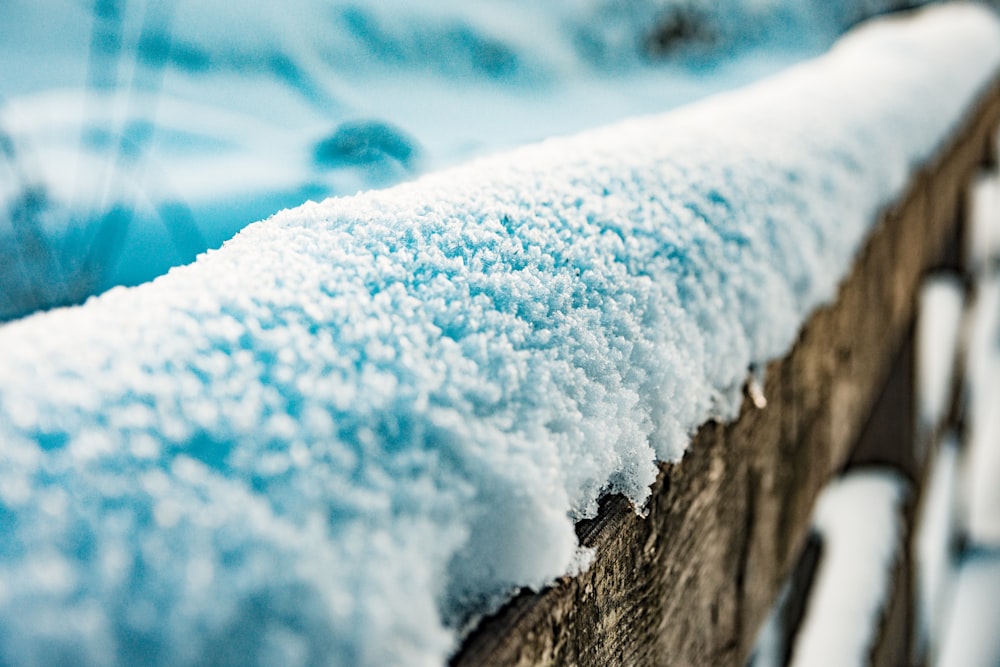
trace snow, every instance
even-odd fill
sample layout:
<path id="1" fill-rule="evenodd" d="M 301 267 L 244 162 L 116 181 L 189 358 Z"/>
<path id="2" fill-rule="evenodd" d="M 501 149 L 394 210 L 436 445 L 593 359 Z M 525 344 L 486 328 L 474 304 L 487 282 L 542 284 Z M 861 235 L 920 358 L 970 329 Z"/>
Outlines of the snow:
<path id="1" fill-rule="evenodd" d="M 969 212 L 967 228 L 965 256 L 967 263 L 974 271 L 981 272 L 987 270 L 989 262 L 1000 256 L 1000 180 L 995 173 L 985 172 L 977 175 L 969 191 L 967 208 Z M 996 140 L 1000 144 L 1000 135 Z"/>
<path id="2" fill-rule="evenodd" d="M 932 664 L 942 667 L 989 667 L 1000 663 L 1000 643 L 997 639 L 996 624 L 1000 614 L 1000 555 L 994 550 L 971 550 L 962 560 L 956 573 L 950 610 L 941 633 L 941 646 Z"/>
<path id="3" fill-rule="evenodd" d="M 946 275 L 937 275 L 925 281 L 920 293 L 917 327 L 917 365 L 916 390 L 918 424 L 925 437 L 940 427 L 948 416 L 953 389 L 956 360 L 964 303 L 964 289 L 958 277 Z"/>
<path id="4" fill-rule="evenodd" d="M 967 531 L 971 539 L 978 543 L 1000 546 L 1000 487 L 997 483 L 997 472 L 1000 468 L 1000 413 L 997 409 L 997 398 L 1000 394 L 1000 310 L 1000 274 L 994 272 L 980 281 L 970 317 L 971 321 L 966 361 L 968 390 L 968 405 L 967 450 L 964 465 L 966 470 L 965 507 L 967 514 Z"/>
<path id="5" fill-rule="evenodd" d="M 920 290 L 916 326 L 916 379 L 915 394 L 917 429 L 915 447 L 920 451 L 930 446 L 934 449 L 916 523 L 914 554 L 916 573 L 916 620 L 915 647 L 920 656 L 932 654 L 939 641 L 951 576 L 953 552 L 959 531 L 960 487 L 959 442 L 956 434 L 949 429 L 951 401 L 956 390 L 956 375 L 963 334 L 964 312 L 966 305 L 965 290 L 959 278 L 950 274 L 937 274 L 926 278 Z"/>
<path id="6" fill-rule="evenodd" d="M 921 578 L 922 625 L 930 664 L 942 667 L 996 665 L 1000 659 L 1000 644 L 995 629 L 1000 589 L 1000 497 L 996 491 L 1000 486 L 1000 425 L 995 408 L 1000 391 L 996 373 L 1000 372 L 1000 275 L 998 271 L 1000 212 L 996 198 L 1000 181 L 996 170 L 980 172 L 970 187 L 968 200 L 966 261 L 972 282 L 970 303 L 966 307 L 962 340 L 965 366 L 964 405 L 964 447 L 958 451 L 954 442 L 945 442 L 932 473 L 917 555 Z M 960 542 L 962 550 L 953 553 L 953 542 Z"/>
<path id="7" fill-rule="evenodd" d="M 916 643 L 919 651 L 933 653 L 941 640 L 941 630 L 946 616 L 948 595 L 953 575 L 953 555 L 959 527 L 957 501 L 959 494 L 959 446 L 954 434 L 946 434 L 935 454 L 921 502 L 917 523 L 914 553 L 916 572 L 916 592 L 918 613 Z"/>
<path id="8" fill-rule="evenodd" d="M 0 580 L 0 656 L 15 664 L 243 663 L 249 654 L 265 664 L 440 665 L 454 648 L 465 621 L 500 604 L 518 585 L 539 588 L 586 565 L 593 554 L 578 549 L 573 520 L 593 515 L 600 494 L 621 491 L 642 511 L 659 460 L 678 461 L 698 424 L 735 417 L 747 373 L 788 350 L 808 313 L 831 298 L 880 209 L 901 192 L 912 169 L 941 143 L 1000 63 L 1000 19 L 982 7 L 955 5 L 859 28 L 826 55 L 753 86 L 666 114 L 644 117 L 499 154 L 386 190 L 304 205 L 247 228 L 223 247 L 144 286 L 115 289 L 81 307 L 40 314 L 0 327 Z M 872 481 L 885 508 L 895 491 Z M 866 506 L 865 519 L 889 521 Z"/>
<path id="9" fill-rule="evenodd" d="M 97 4 L 70 0 L 5 0 L 0 9 L 0 133 L 12 151 L 0 150 L 0 202 L 4 210 L 34 209 L 47 252 L 11 256 L 15 224 L 0 215 L 0 319 L 9 319 L 49 305 L 75 302 L 116 284 L 138 284 L 219 245 L 247 223 L 301 202 L 390 184 L 479 155 L 589 128 L 641 113 L 657 112 L 755 79 L 824 50 L 849 24 L 899 3 L 893 0 L 846 0 L 804 3 L 793 0 L 728 0 L 724 3 L 682 0 L 567 0 L 558 2 L 440 0 L 414 1 L 297 0 L 293 3 L 241 2 L 238 11 L 222 0 L 157 3 L 135 0 Z M 385 149 L 325 159 L 317 148 L 353 129 L 351 145 L 402 146 L 407 159 Z M 658 55 L 650 55 L 659 26 L 674 36 Z M 24 206 L 16 197 L 34 191 L 33 206 Z"/>
<path id="10" fill-rule="evenodd" d="M 903 519 L 901 513 L 906 491 L 906 483 L 891 472 L 875 471 L 856 471 L 825 486 L 814 510 L 813 525 L 823 541 L 822 552 L 803 619 L 792 653 L 791 666 L 852 665 L 867 664 L 892 585 L 892 572 L 902 546 Z"/>

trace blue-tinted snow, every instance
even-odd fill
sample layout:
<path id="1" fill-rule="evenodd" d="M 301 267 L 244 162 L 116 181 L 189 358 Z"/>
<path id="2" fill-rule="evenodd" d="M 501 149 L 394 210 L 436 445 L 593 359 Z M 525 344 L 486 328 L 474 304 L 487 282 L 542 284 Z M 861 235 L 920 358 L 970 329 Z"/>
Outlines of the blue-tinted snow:
<path id="1" fill-rule="evenodd" d="M 465 0 L 296 0 L 292 3 L 201 1 L 143 1 L 4 0 L 0 12 L 0 321 L 44 307 L 76 302 L 116 284 L 137 284 L 191 260 L 205 248 L 218 246 L 246 224 L 303 201 L 389 185 L 479 155 L 667 108 L 753 80 L 825 49 L 842 30 L 864 16 L 901 4 L 898 0 L 728 0 L 723 4 L 680 0 L 563 0 L 556 2 Z"/>
<path id="2" fill-rule="evenodd" d="M 249 227 L 221 249 L 142 287 L 112 291 L 80 307 L 43 314 L 0 327 L 0 657 L 11 664 L 441 664 L 456 644 L 458 624 L 502 600 L 515 585 L 537 588 L 587 563 L 578 549 L 572 519 L 590 515 L 601 492 L 622 491 L 641 508 L 656 472 L 653 459 L 678 461 L 693 430 L 707 419 L 733 417 L 748 368 L 786 352 L 808 312 L 831 297 L 880 207 L 899 193 L 912 166 L 931 153 L 1000 64 L 1000 20 L 982 8 L 949 5 L 918 17 L 860 29 L 825 56 L 758 85 L 686 108 L 524 148 L 384 191 L 303 206 Z"/>

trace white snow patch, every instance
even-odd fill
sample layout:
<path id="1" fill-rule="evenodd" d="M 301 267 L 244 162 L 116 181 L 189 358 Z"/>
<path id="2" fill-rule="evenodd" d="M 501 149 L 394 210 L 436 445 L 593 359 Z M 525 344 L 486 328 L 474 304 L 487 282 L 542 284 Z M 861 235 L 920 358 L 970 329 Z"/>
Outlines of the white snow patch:
<path id="1" fill-rule="evenodd" d="M 1000 391 L 1000 274 L 994 273 L 980 280 L 972 311 L 966 363 L 968 388 L 968 410 L 967 447 L 964 464 L 966 492 L 964 502 L 968 536 L 976 543 L 1000 546 L 1000 486 L 997 482 L 1000 465 L 1000 412 L 997 401 Z"/>
<path id="2" fill-rule="evenodd" d="M 954 434 L 948 434 L 942 441 L 936 453 L 922 498 L 916 525 L 915 547 L 916 587 L 918 619 L 916 640 L 919 652 L 934 653 L 939 642 L 946 614 L 946 604 L 951 583 L 953 550 L 959 528 L 957 506 L 959 491 L 959 447 Z"/>
<path id="3" fill-rule="evenodd" d="M 978 272 L 988 269 L 989 263 L 1000 258 L 1000 176 L 996 171 L 979 173 L 969 190 L 968 197 L 966 228 L 966 262 L 971 269 Z"/>
<path id="4" fill-rule="evenodd" d="M 916 329 L 916 382 L 917 416 L 919 429 L 924 433 L 929 433 L 940 426 L 950 406 L 964 303 L 964 289 L 958 277 L 940 275 L 928 279 L 921 287 Z"/>
<path id="5" fill-rule="evenodd" d="M 940 648 L 931 663 L 937 667 L 993 667 L 1000 664 L 1000 636 L 997 632 L 997 621 L 1000 617 L 1000 555 L 995 551 L 973 550 L 964 557 L 955 575 L 954 589 L 948 616 L 940 637 Z"/>
<path id="6" fill-rule="evenodd" d="M 891 473 L 868 471 L 850 473 L 826 486 L 817 502 L 812 523 L 823 541 L 822 551 L 804 617 L 793 649 L 791 666 L 826 666 L 867 665 L 881 617 L 892 589 L 892 572 L 901 548 L 902 528 L 901 506 L 906 492 L 905 482 Z"/>

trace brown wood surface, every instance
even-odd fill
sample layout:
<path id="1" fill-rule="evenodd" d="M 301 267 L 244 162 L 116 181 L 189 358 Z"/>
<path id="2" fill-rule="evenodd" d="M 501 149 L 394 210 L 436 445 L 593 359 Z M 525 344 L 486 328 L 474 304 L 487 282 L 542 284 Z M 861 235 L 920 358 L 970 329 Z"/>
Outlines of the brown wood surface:
<path id="1" fill-rule="evenodd" d="M 487 665 L 743 665 L 753 647 L 757 631 L 806 542 L 814 499 L 825 482 L 846 464 L 912 323 L 917 286 L 924 272 L 938 263 L 956 230 L 966 182 L 991 150 L 992 133 L 1000 120 L 1000 80 L 985 93 L 938 156 L 914 175 L 907 193 L 881 217 L 834 302 L 811 315 L 790 355 L 768 366 L 765 392 L 770 404 L 758 411 L 747 400 L 737 421 L 728 425 L 706 424 L 699 431 L 681 465 L 662 465 L 646 520 L 638 517 L 622 497 L 605 498 L 598 517 L 577 527 L 583 543 L 597 548 L 597 559 L 589 571 L 537 594 L 523 593 L 477 627 L 451 662 L 456 667 Z"/>

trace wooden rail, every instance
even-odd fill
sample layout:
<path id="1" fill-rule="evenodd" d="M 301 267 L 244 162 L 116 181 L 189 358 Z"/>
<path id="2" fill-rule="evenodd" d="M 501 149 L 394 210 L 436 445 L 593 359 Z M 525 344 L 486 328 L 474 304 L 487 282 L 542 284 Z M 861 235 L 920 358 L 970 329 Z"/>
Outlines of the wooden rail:
<path id="1" fill-rule="evenodd" d="M 483 620 L 452 660 L 453 667 L 500 665 L 744 665 L 751 653 L 759 627 L 798 561 L 809 536 L 811 510 L 820 488 L 849 462 L 890 464 L 919 486 L 928 456 L 914 447 L 907 347 L 912 332 L 916 289 L 924 273 L 945 261 L 957 242 L 964 188 L 981 163 L 997 156 L 992 132 L 1000 125 L 1000 79 L 982 95 L 945 146 L 914 175 L 905 194 L 882 215 L 832 304 L 816 311 L 804 325 L 793 351 L 767 368 L 766 409 L 757 409 L 746 399 L 738 419 L 730 424 L 705 423 L 681 464 L 662 465 L 645 520 L 620 495 L 604 499 L 598 517 L 577 525 L 581 543 L 597 548 L 597 560 L 588 572 L 538 593 L 522 592 L 495 616 Z M 910 592 L 905 586 L 893 594 L 873 662 L 899 665 L 908 660 Z M 908 565 L 904 557 L 899 581 L 907 581 Z"/>

